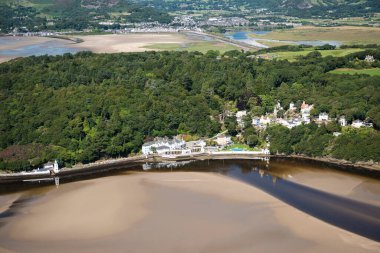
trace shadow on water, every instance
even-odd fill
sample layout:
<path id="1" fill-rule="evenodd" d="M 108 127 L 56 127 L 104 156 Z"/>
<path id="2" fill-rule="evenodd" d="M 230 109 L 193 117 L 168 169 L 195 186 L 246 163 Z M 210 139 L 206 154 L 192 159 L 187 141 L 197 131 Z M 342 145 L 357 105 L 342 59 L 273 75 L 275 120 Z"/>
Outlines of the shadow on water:
<path id="1" fill-rule="evenodd" d="M 261 161 L 249 161 L 245 160 L 237 161 L 225 160 L 227 161 L 198 161 L 181 165 L 170 165 L 166 167 L 164 165 L 154 165 L 151 171 L 202 171 L 217 172 L 252 185 L 266 192 L 280 200 L 308 214 L 326 222 L 349 231 L 371 239 L 380 242 L 380 207 L 368 204 L 329 193 L 292 182 L 276 176 L 282 169 L 277 162 L 273 172 L 269 168 L 269 164 Z M 329 168 L 324 167 L 320 167 L 321 170 L 329 170 Z"/>
<path id="2" fill-rule="evenodd" d="M 380 241 L 380 207 L 374 206 L 353 200 L 328 193 L 272 176 L 268 173 L 256 168 L 249 172 L 245 171 L 240 168 L 235 168 L 228 171 L 227 175 L 245 182 L 258 188 L 266 192 L 292 206 L 321 220 L 344 229 L 371 239 L 376 241 Z"/>
<path id="3" fill-rule="evenodd" d="M 149 164 L 136 164 L 128 166 L 111 168 L 105 168 L 95 173 L 94 172 L 68 176 L 69 177 L 61 177 L 60 182 L 65 183 L 80 180 L 86 180 L 98 177 L 120 175 L 133 171 L 166 172 L 186 171 L 191 172 L 197 171 L 202 172 L 214 172 L 222 174 L 247 183 L 266 192 L 284 202 L 302 211 L 328 223 L 376 241 L 380 242 L 380 207 L 339 196 L 292 182 L 282 178 L 278 175 L 284 175 L 298 169 L 332 170 L 328 167 L 312 165 L 306 162 L 301 163 L 287 162 L 283 160 L 276 160 L 269 166 L 269 161 L 245 160 L 220 160 L 210 161 L 201 161 Z M 29 189 L 36 186 L 28 182 L 28 184 L 9 185 L 5 188 L 0 187 L 0 195 L 13 190 L 7 187 L 17 189 Z M 19 206 L 27 203 L 22 199 L 14 202 L 12 206 L 6 212 L 1 214 L 1 218 L 12 216 L 15 210 L 19 210 Z"/>

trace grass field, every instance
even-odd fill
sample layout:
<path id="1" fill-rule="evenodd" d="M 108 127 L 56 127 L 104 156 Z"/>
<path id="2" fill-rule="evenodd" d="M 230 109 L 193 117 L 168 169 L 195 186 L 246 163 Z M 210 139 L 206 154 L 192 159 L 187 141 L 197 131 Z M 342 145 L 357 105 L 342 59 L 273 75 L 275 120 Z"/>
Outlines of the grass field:
<path id="1" fill-rule="evenodd" d="M 337 41 L 341 42 L 345 44 L 353 44 L 362 43 L 360 44 L 379 43 L 380 41 L 380 28 L 370 27 L 345 26 L 337 27 L 323 27 L 303 26 L 292 29 L 284 30 L 279 30 L 260 36 L 261 38 L 266 39 L 282 40 L 301 41 L 320 40 L 333 41 Z"/>
<path id="2" fill-rule="evenodd" d="M 342 68 L 340 69 L 336 69 L 332 71 L 330 71 L 330 73 L 337 74 L 347 74 L 351 75 L 358 74 L 366 74 L 372 76 L 380 76 L 380 68 L 362 69 L 356 69 Z"/>
<path id="3" fill-rule="evenodd" d="M 233 46 L 225 43 L 213 41 L 209 41 L 205 42 L 195 42 L 179 44 L 179 43 L 157 44 L 153 44 L 145 46 L 143 48 L 160 50 L 177 51 L 198 51 L 204 53 L 210 50 L 217 50 L 222 53 L 228 51 L 236 49 L 240 50 L 239 49 L 239 48 Z"/>
<path id="4" fill-rule="evenodd" d="M 290 61 L 294 61 L 300 56 L 304 56 L 315 50 L 313 49 L 305 49 L 305 51 L 295 51 L 297 52 L 290 51 L 276 52 L 259 55 L 262 57 L 268 59 L 275 59 L 273 58 L 282 59 L 286 59 Z M 363 49 L 337 49 L 335 50 L 318 50 L 322 55 L 322 57 L 330 56 L 339 57 L 347 55 L 353 53 L 361 51 L 363 51 Z"/>

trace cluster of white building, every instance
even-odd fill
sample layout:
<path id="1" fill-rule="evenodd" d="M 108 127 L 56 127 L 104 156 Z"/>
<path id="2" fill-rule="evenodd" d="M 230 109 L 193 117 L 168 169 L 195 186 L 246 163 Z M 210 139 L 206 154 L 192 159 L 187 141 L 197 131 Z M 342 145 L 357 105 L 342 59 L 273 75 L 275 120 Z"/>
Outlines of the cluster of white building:
<path id="1" fill-rule="evenodd" d="M 145 155 L 157 154 L 162 156 L 169 155 L 167 156 L 174 155 L 183 155 L 195 153 L 201 153 L 205 152 L 206 143 L 202 140 L 185 142 L 183 139 L 177 138 L 170 139 L 167 137 L 158 137 L 153 140 L 155 141 L 148 142 L 143 144 L 142 149 L 142 153 Z"/>
<path id="2" fill-rule="evenodd" d="M 314 107 L 314 104 L 309 105 L 304 100 L 300 107 L 299 113 L 297 112 L 297 108 L 292 101 L 289 105 L 289 109 L 284 113 L 287 115 L 293 115 L 286 117 L 278 117 L 278 112 L 284 110 L 280 103 L 278 102 L 274 109 L 274 113 L 270 114 L 263 115 L 259 117 L 252 117 L 252 125 L 256 128 L 260 128 L 265 129 L 268 125 L 273 124 L 279 124 L 284 126 L 290 129 L 294 127 L 298 126 L 302 124 L 309 124 L 312 120 L 318 124 L 325 124 L 332 121 L 336 121 L 342 126 L 349 126 L 349 125 L 344 115 L 336 119 L 329 118 L 328 113 L 322 112 L 315 118 L 311 118 L 311 111 Z M 350 126 L 355 128 L 366 127 L 373 127 L 373 124 L 359 120 L 354 120 Z M 242 127 L 244 126 L 244 117 L 247 116 L 247 111 L 238 111 L 236 114 L 236 119 L 239 126 Z"/>

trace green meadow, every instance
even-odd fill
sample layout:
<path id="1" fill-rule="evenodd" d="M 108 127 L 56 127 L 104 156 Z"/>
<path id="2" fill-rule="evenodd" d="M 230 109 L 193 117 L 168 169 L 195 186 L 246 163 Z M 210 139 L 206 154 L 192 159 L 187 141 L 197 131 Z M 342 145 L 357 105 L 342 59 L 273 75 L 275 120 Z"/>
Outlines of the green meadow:
<path id="1" fill-rule="evenodd" d="M 346 68 L 342 68 L 340 69 L 336 69 L 332 71 L 330 71 L 330 73 L 337 74 L 347 74 L 351 75 L 358 74 L 364 74 L 372 76 L 380 76 L 380 68 L 361 69 L 354 69 Z"/>
<path id="2" fill-rule="evenodd" d="M 210 50 L 217 50 L 222 53 L 228 51 L 237 49 L 240 50 L 236 47 L 222 42 L 210 41 L 206 41 L 208 42 L 200 42 L 182 43 L 184 44 L 176 43 L 154 44 L 146 46 L 143 48 L 160 50 L 173 51 L 198 51 L 204 53 Z"/>
<path id="3" fill-rule="evenodd" d="M 303 50 L 305 51 L 284 51 L 269 53 L 264 54 L 260 55 L 262 58 L 273 59 L 285 59 L 291 61 L 295 61 L 300 56 L 305 56 L 313 51 L 317 51 L 312 48 L 308 49 Z M 347 49 L 323 50 L 317 50 L 319 52 L 321 53 L 322 57 L 331 56 L 337 57 L 341 57 L 349 54 L 365 50 L 356 48 L 355 49 L 349 48 Z"/>

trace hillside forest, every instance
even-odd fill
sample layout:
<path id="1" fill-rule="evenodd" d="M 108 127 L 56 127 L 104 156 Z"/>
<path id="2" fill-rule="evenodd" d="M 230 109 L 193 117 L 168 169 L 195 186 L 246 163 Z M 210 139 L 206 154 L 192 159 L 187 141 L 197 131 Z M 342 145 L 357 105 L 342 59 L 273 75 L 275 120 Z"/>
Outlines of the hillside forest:
<path id="1" fill-rule="evenodd" d="M 202 137 L 210 137 L 226 128 L 233 136 L 242 131 L 244 137 L 241 141 L 251 145 L 262 145 L 269 137 L 271 153 L 284 154 L 304 154 L 310 156 L 327 156 L 354 161 L 380 161 L 380 77 L 365 75 L 336 75 L 328 72 L 337 68 L 358 68 L 379 67 L 380 49 L 374 49 L 348 55 L 344 57 L 322 57 L 316 50 L 294 62 L 283 60 L 264 60 L 239 51 L 228 51 L 222 55 L 217 51 L 209 51 L 204 54 L 197 52 L 154 52 L 107 54 L 96 54 L 88 52 L 58 56 L 35 56 L 17 59 L 0 65 L 0 169 L 16 171 L 31 169 L 51 159 L 59 159 L 61 165 L 69 166 L 78 162 L 87 163 L 103 158 L 126 156 L 140 152 L 143 143 L 157 136 L 172 136 L 180 134 Z M 233 116 L 227 116 L 222 123 L 219 116 L 230 110 L 247 110 L 252 117 L 271 113 L 278 100 L 286 109 L 291 101 L 299 106 L 304 101 L 315 106 L 311 115 L 315 116 L 320 112 L 327 112 L 332 119 L 344 114 L 349 122 L 357 119 L 366 120 L 374 124 L 374 128 L 355 129 L 351 128 L 341 128 L 335 121 L 319 127 L 313 123 L 289 129 L 278 125 L 271 126 L 264 130 L 256 130 L 249 123 L 239 130 Z M 367 54 L 373 55 L 377 61 L 370 63 L 363 60 Z M 334 136 L 333 132 L 342 132 L 340 136 Z"/>

